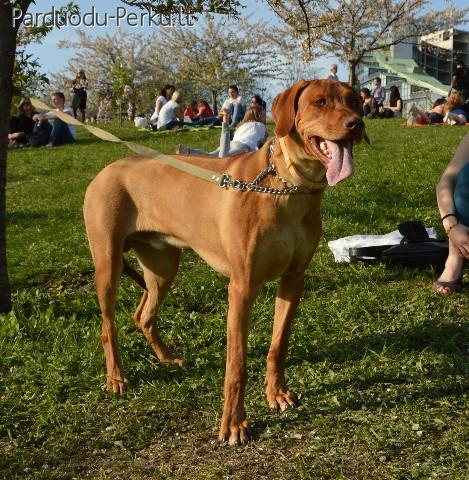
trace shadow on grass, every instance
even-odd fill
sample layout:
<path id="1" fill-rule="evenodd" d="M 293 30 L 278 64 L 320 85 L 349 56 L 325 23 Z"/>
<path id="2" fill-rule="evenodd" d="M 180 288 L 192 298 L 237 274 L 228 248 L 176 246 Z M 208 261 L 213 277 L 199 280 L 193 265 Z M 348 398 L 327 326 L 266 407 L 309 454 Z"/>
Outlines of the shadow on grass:
<path id="1" fill-rule="evenodd" d="M 306 297 L 319 291 L 334 291 L 354 284 L 357 290 L 366 288 L 370 286 L 388 284 L 398 282 L 410 282 L 424 278 L 431 282 L 437 273 L 433 268 L 429 266 L 424 268 L 414 269 L 397 266 L 386 266 L 384 271 L 384 264 L 379 263 L 366 265 L 365 263 L 360 262 L 348 264 L 337 264 L 327 270 L 321 271 L 319 264 L 314 264 L 314 259 L 311 267 L 306 273 L 305 279 L 304 296 Z M 357 272 L 356 269 L 366 269 L 367 271 Z M 367 275 L 361 278 L 357 278 L 357 275 Z"/>
<path id="2" fill-rule="evenodd" d="M 306 360 L 313 363 L 327 360 L 337 364 L 360 359 L 371 352 L 380 352 L 386 348 L 388 356 L 397 353 L 420 352 L 430 350 L 436 353 L 443 353 L 451 357 L 462 358 L 468 345 L 469 333 L 469 327 L 448 323 L 436 325 L 429 320 L 418 325 L 402 330 L 376 335 L 364 335 L 349 341 L 335 343 L 325 348 L 319 348 L 313 354 L 300 347 L 295 347 L 287 363 L 291 365 L 301 364 Z"/>
<path id="3" fill-rule="evenodd" d="M 49 217 L 49 214 L 45 212 L 35 211 L 19 211 L 12 213 L 7 213 L 7 224 L 12 225 L 18 225 L 22 224 L 29 225 L 33 222 L 37 220 L 41 220 Z"/>

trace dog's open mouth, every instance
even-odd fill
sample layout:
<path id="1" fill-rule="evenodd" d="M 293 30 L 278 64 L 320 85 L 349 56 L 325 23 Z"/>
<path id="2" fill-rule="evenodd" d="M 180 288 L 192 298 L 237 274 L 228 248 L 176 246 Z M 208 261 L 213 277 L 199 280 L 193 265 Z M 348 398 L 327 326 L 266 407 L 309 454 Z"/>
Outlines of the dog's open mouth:
<path id="1" fill-rule="evenodd" d="M 309 142 L 314 153 L 317 157 L 324 165 L 326 169 L 326 177 L 329 185 L 334 186 L 353 175 L 354 171 L 353 157 L 352 152 L 353 144 L 353 140 L 332 141 L 316 136 L 309 136 Z"/>

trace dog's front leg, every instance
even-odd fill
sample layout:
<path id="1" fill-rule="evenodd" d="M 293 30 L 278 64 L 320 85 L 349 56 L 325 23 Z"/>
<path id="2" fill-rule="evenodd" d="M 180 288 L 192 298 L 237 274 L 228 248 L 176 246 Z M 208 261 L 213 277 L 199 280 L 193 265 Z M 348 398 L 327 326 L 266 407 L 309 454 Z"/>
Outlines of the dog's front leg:
<path id="1" fill-rule="evenodd" d="M 247 353 L 247 340 L 252 308 L 258 289 L 249 288 L 246 282 L 236 282 L 231 280 L 228 290 L 229 306 L 227 325 L 227 353 L 224 392 L 224 407 L 219 436 L 219 441 L 228 441 L 231 445 L 244 444 L 249 440 L 249 429 L 245 414 L 244 400 L 247 377 L 246 361 Z"/>
<path id="2" fill-rule="evenodd" d="M 304 288 L 304 272 L 293 272 L 281 278 L 276 297 L 275 312 L 272 340 L 267 359 L 265 390 L 268 404 L 271 408 L 283 411 L 290 406 L 296 406 L 296 398 L 287 388 L 285 380 L 285 365 L 288 348 L 288 343 L 291 325 L 297 307 Z"/>

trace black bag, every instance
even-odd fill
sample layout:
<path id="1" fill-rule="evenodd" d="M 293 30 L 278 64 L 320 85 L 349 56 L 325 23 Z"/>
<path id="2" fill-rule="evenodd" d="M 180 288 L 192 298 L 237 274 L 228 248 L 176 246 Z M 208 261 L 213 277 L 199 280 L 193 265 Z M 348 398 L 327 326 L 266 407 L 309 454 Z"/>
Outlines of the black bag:
<path id="1" fill-rule="evenodd" d="M 381 115 L 383 119 L 384 118 L 394 118 L 394 114 L 393 110 L 386 108 L 385 108 Z"/>
<path id="2" fill-rule="evenodd" d="M 432 266 L 438 271 L 443 270 L 448 254 L 448 242 L 445 240 L 436 240 L 430 239 L 427 232 L 422 223 L 415 221 L 408 221 L 399 225 L 398 229 L 403 237 L 400 244 L 389 246 L 377 246 L 357 248 L 349 248 L 349 254 L 351 262 L 360 261 L 367 263 L 372 263 L 383 262 L 389 265 L 400 265 L 412 268 L 418 268 Z"/>

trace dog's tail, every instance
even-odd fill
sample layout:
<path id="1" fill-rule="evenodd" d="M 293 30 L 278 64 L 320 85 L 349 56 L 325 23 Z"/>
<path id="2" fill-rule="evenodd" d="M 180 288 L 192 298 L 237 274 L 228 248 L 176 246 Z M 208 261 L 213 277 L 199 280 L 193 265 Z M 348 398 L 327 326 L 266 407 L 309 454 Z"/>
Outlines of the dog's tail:
<path id="1" fill-rule="evenodd" d="M 123 259 L 123 273 L 127 276 L 134 280 L 142 289 L 147 290 L 146 282 L 142 276 L 128 264 L 124 257 Z"/>

